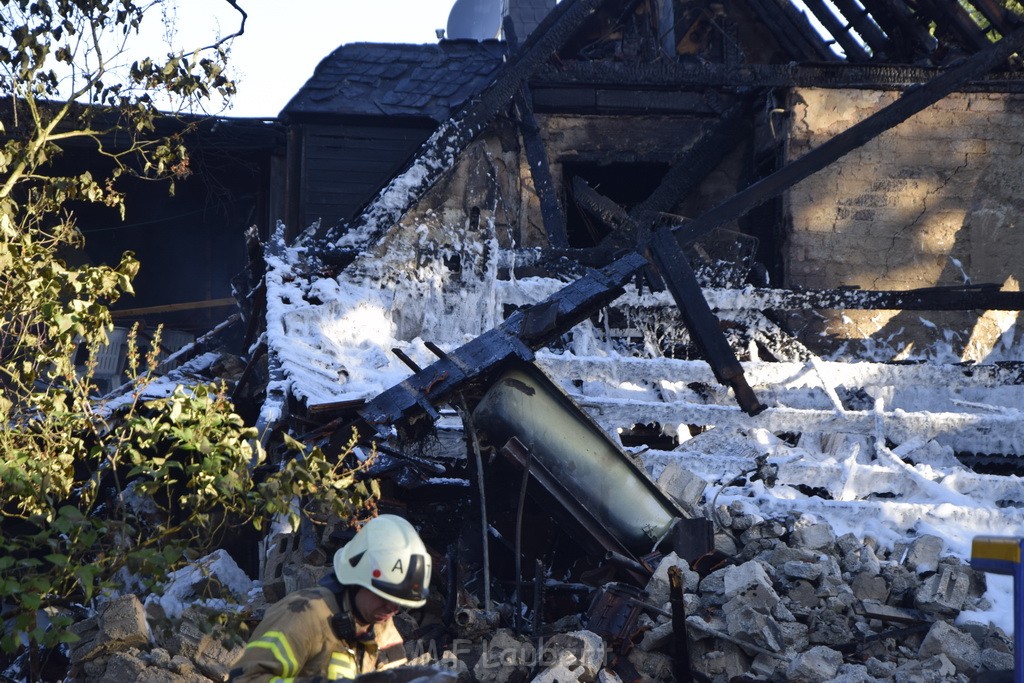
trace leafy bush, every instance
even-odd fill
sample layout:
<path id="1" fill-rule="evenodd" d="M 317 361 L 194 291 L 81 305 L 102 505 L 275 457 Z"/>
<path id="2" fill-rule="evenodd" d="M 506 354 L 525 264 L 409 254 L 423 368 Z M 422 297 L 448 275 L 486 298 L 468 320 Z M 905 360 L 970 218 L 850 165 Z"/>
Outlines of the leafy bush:
<path id="1" fill-rule="evenodd" d="M 302 447 L 289 440 L 293 455 L 281 466 L 268 466 L 256 432 L 235 413 L 221 386 L 180 387 L 164 399 L 143 400 L 144 380 L 135 385 L 134 401 L 110 414 L 95 405 L 90 369 L 113 324 L 107 307 L 130 290 L 139 263 L 128 253 L 114 266 L 69 267 L 58 255 L 82 244 L 69 207 L 76 202 L 99 203 L 123 210 L 125 198 L 116 184 L 127 173 L 172 182 L 189 173 L 189 158 L 181 133 L 156 137 L 157 103 L 195 111 L 212 98 L 231 96 L 235 85 L 225 76 L 226 38 L 199 50 L 131 61 L 127 54 L 144 18 L 161 16 L 159 4 L 120 0 L 10 0 L 0 13 L 0 91 L 4 104 L 0 141 L 0 647 L 10 653 L 71 642 L 72 607 L 83 606 L 130 576 L 151 585 L 187 559 L 208 551 L 218 527 L 248 523 L 258 527 L 275 515 L 297 516 L 296 501 L 316 499 L 341 515 L 351 515 L 373 502 L 373 485 L 355 482 L 361 465 L 344 468 L 318 451 L 295 453 Z M 51 163 L 69 141 L 90 145 L 112 170 L 110 177 L 55 174 Z M 83 348 L 88 357 L 83 370 L 73 360 Z"/>

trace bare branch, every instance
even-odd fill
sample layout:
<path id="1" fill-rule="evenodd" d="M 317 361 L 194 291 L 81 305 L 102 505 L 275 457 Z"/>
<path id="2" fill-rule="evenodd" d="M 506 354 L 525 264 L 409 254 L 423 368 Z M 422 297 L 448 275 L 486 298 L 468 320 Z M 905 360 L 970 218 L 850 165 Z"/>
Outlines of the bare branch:
<path id="1" fill-rule="evenodd" d="M 225 0 L 241 14 L 242 18 L 239 28 L 236 32 L 229 35 L 208 46 L 200 49 L 203 51 L 220 47 L 222 44 L 232 39 L 240 36 L 244 34 L 246 21 L 248 15 L 238 4 L 238 0 Z"/>

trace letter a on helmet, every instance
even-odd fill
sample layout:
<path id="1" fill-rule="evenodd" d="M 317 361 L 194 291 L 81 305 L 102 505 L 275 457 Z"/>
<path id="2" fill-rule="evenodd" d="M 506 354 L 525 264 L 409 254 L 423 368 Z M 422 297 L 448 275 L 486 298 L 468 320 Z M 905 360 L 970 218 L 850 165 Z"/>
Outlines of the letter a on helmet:
<path id="1" fill-rule="evenodd" d="M 393 515 L 381 515 L 366 523 L 351 541 L 334 554 L 334 567 L 337 578 L 343 585 L 357 585 L 365 588 L 385 599 L 406 607 L 417 608 L 425 604 L 431 572 L 431 560 L 421 539 L 411 524 L 403 518 Z"/>

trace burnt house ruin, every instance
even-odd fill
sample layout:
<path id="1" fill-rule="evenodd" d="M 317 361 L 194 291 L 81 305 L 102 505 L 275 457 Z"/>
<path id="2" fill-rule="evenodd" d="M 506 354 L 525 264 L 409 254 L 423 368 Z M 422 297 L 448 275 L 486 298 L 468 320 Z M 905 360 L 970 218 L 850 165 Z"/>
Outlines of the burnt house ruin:
<path id="1" fill-rule="evenodd" d="M 786 482 L 826 517 L 834 511 L 927 491 L 933 483 L 910 466 L 940 452 L 946 463 L 975 465 L 944 483 L 960 496 L 995 490 L 991 518 L 1018 525 L 1024 494 L 1018 477 L 990 477 L 1024 454 L 1018 313 L 1023 307 L 1018 274 L 1022 86 L 1017 57 L 1024 43 L 1021 18 L 1000 4 L 979 0 L 952 4 L 895 0 L 807 2 L 799 9 L 787 0 L 564 0 L 554 3 L 511 2 L 500 40 L 471 40 L 454 35 L 428 46 L 346 45 L 329 55 L 282 113 L 287 139 L 285 191 L 278 228 L 262 246 L 253 231 L 250 268 L 240 278 L 248 365 L 237 378 L 233 397 L 253 411 L 268 442 L 281 429 L 337 454 L 356 431 L 379 452 L 373 473 L 387 481 L 381 507 L 419 519 L 449 587 L 443 623 L 471 602 L 489 615 L 492 596 L 538 623 L 582 608 L 577 588 L 615 580 L 640 584 L 669 550 L 696 564 L 722 550 L 714 523 L 695 512 L 707 481 Z M 345 534 L 315 526 L 276 546 L 264 568 L 266 584 L 279 593 L 299 580 L 282 569 L 289 556 L 318 568 Z M 814 445 L 821 459 L 766 465 L 763 443 Z M 861 501 L 856 478 L 837 475 L 839 458 L 866 471 L 892 466 Z M 684 459 L 692 477 L 670 497 L 650 480 Z M 918 510 L 909 505 L 894 514 L 909 528 Z"/>

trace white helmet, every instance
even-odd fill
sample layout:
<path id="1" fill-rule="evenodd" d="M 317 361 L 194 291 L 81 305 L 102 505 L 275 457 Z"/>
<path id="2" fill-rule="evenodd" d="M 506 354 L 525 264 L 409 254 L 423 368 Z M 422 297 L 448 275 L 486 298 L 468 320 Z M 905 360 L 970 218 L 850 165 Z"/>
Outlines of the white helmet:
<path id="1" fill-rule="evenodd" d="M 398 516 L 385 514 L 372 519 L 364 525 L 351 541 L 335 553 L 333 562 L 337 580 L 344 585 L 357 585 L 365 588 L 385 599 L 406 607 L 417 608 L 425 605 L 431 571 L 431 560 L 422 541 L 413 526 L 406 520 Z"/>

